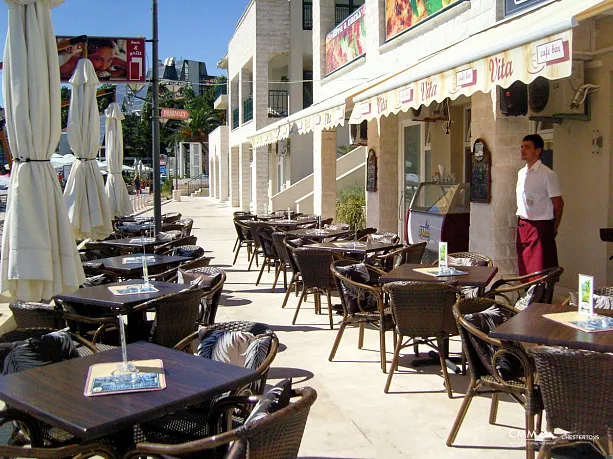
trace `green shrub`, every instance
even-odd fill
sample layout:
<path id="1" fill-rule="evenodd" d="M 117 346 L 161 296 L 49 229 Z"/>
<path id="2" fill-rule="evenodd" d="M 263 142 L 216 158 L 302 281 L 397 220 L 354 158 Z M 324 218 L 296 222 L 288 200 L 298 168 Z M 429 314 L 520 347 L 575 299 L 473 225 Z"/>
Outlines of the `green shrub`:
<path id="1" fill-rule="evenodd" d="M 356 185 L 354 186 L 348 187 L 341 191 L 337 198 L 336 207 L 336 221 L 339 222 L 349 224 L 353 231 L 363 229 L 365 226 L 365 213 L 364 208 L 366 204 L 365 191 L 364 187 Z"/>
<path id="2" fill-rule="evenodd" d="M 166 178 L 163 182 L 161 188 L 161 195 L 165 197 L 171 197 L 172 195 L 173 186 L 173 182 L 171 178 Z"/>

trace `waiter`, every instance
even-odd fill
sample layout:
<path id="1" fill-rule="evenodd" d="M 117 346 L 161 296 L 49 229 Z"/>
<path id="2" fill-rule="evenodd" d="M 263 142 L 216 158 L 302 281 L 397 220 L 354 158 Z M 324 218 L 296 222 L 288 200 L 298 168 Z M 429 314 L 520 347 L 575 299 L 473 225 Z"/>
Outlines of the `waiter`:
<path id="1" fill-rule="evenodd" d="M 518 259 L 518 267 L 519 275 L 523 275 L 552 267 L 558 267 L 557 249 L 555 239 L 562 216 L 564 204 L 557 175 L 548 167 L 542 163 L 540 159 L 545 143 L 539 134 L 532 134 L 524 137 L 521 146 L 521 159 L 526 161 L 526 165 L 519 171 L 516 189 L 518 222 L 516 243 Z"/>

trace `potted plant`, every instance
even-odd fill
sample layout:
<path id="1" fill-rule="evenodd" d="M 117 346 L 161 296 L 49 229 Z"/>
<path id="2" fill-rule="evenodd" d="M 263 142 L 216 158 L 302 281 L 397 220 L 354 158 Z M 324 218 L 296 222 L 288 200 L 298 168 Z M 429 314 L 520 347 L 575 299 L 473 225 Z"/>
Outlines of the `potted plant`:
<path id="1" fill-rule="evenodd" d="M 348 187 L 341 191 L 337 198 L 336 207 L 336 221 L 338 222 L 350 224 L 352 231 L 364 229 L 366 217 L 365 210 L 366 201 L 365 198 L 365 190 L 363 186 L 356 185 L 354 186 Z"/>

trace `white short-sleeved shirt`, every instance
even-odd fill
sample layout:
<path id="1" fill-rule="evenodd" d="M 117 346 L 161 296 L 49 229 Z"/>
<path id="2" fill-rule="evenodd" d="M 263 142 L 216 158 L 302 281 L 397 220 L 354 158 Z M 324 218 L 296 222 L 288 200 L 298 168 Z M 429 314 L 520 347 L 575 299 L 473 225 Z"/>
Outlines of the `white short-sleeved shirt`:
<path id="1" fill-rule="evenodd" d="M 522 218 L 529 220 L 554 220 L 554 214 L 553 204 L 550 198 L 561 196 L 561 190 L 557 176 L 551 169 L 538 160 L 530 169 L 526 166 L 519 170 L 516 189 L 517 201 L 517 215 Z"/>

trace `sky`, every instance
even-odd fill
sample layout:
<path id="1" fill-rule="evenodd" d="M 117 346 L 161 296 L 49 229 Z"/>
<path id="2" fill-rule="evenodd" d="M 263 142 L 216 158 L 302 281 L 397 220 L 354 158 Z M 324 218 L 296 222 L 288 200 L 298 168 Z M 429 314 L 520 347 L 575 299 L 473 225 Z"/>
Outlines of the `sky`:
<path id="1" fill-rule="evenodd" d="M 163 61 L 167 56 L 205 62 L 210 75 L 223 75 L 226 71 L 216 68 L 217 63 L 227 52 L 227 45 L 243 12 L 250 0 L 158 0 L 159 58 Z M 152 37 L 152 0 L 67 0 L 51 11 L 56 35 L 73 36 L 81 35 L 131 37 L 143 36 L 148 39 Z M 0 2 L 0 52 L 4 55 L 4 45 L 8 23 L 8 5 L 4 2 Z M 147 67 L 151 68 L 151 45 L 147 45 Z"/>

